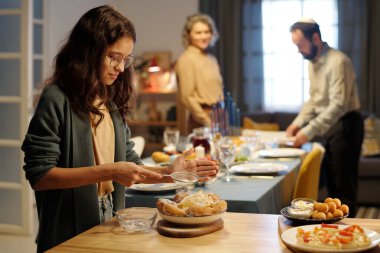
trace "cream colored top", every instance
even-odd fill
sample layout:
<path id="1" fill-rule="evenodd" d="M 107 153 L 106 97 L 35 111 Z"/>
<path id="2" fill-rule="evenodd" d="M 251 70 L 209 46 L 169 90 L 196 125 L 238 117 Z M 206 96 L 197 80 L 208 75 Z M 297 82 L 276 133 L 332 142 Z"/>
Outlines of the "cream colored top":
<path id="1" fill-rule="evenodd" d="M 176 69 L 181 99 L 185 106 L 190 112 L 196 121 L 206 126 L 210 126 L 210 116 L 201 108 L 201 104 L 212 105 L 224 98 L 223 97 L 223 86 L 219 66 L 215 57 L 202 51 L 201 49 L 190 45 L 178 59 L 176 65 Z"/>
<path id="2" fill-rule="evenodd" d="M 111 116 L 108 110 L 105 105 L 101 105 L 99 108 L 104 115 L 104 117 L 100 124 L 96 127 L 96 123 L 100 119 L 99 115 L 90 114 L 92 124 L 91 124 L 94 153 L 95 161 L 96 165 L 99 165 L 107 163 L 113 163 L 115 154 L 115 135 L 113 123 Z M 113 187 L 112 181 L 107 181 L 103 182 L 98 182 L 98 196 L 102 196 L 108 193 L 113 192 L 114 188 Z"/>
<path id="3" fill-rule="evenodd" d="M 349 112 L 360 109 L 360 105 L 356 86 L 355 73 L 351 60 L 341 52 L 330 47 L 324 43 L 321 55 L 315 62 L 310 61 L 309 66 L 310 90 L 310 99 L 304 105 L 301 111 L 292 124 L 302 127 L 303 133 L 310 139 L 317 135 L 323 135 L 344 115 Z"/>

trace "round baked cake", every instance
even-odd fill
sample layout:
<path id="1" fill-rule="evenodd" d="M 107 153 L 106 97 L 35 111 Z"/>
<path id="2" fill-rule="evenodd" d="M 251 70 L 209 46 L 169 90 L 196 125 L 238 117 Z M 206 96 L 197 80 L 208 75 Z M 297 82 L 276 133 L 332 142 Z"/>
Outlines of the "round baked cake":
<path id="1" fill-rule="evenodd" d="M 207 216 L 217 214 L 223 212 L 227 209 L 227 203 L 225 200 L 221 200 L 216 194 L 210 193 L 204 193 L 203 191 L 199 191 L 193 194 L 183 193 L 177 193 L 174 198 L 174 201 L 167 199 L 159 199 L 156 204 L 157 204 L 157 209 L 162 213 L 167 215 L 178 216 L 188 216 L 192 217 Z"/>

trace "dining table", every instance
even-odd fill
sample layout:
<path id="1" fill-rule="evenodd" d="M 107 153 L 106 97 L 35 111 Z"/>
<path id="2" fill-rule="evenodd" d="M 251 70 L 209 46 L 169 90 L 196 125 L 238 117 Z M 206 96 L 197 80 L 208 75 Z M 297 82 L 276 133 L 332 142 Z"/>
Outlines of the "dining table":
<path id="1" fill-rule="evenodd" d="M 292 199 L 299 168 L 301 163 L 301 158 L 297 157 L 285 158 L 267 159 L 261 158 L 255 159 L 255 163 L 276 164 L 285 165 L 287 169 L 274 174 L 266 175 L 232 175 L 233 180 L 227 183 L 221 176 L 211 182 L 201 186 L 197 186 L 189 193 L 194 193 L 200 190 L 216 194 L 222 199 L 226 200 L 228 204 L 228 210 L 233 212 L 250 213 L 255 213 L 278 214 L 283 207 L 288 206 Z M 131 188 L 127 188 L 125 195 L 125 206 L 130 207 L 143 206 L 152 207 L 156 207 L 156 201 L 160 198 L 172 199 L 176 192 L 174 191 L 144 191 L 138 190 Z M 152 159 L 143 159 L 143 162 L 151 163 Z"/>
<path id="2" fill-rule="evenodd" d="M 109 220 L 86 231 L 70 239 L 47 251 L 53 253 L 78 252 L 133 252 L 138 253 L 163 252 L 167 253 L 190 252 L 194 253 L 201 252 L 205 253 L 214 252 L 221 253 L 226 252 L 232 252 L 247 253 L 252 252 L 263 253 L 267 252 L 274 253 L 299 252 L 290 245 L 285 245 L 280 237 L 283 232 L 296 226 L 284 217 L 280 215 L 266 214 L 236 213 L 227 211 L 222 218 L 225 224 L 222 228 L 216 231 L 202 236 L 187 238 L 180 238 L 164 236 L 157 231 L 157 223 L 161 219 L 159 215 L 151 231 L 147 233 L 129 233 L 123 230 L 115 219 Z M 375 232 L 380 233 L 380 220 L 376 219 L 368 219 L 346 218 L 336 224 L 358 225 Z M 374 244 L 373 248 L 366 252 L 375 253 L 380 253 L 380 247 Z"/>

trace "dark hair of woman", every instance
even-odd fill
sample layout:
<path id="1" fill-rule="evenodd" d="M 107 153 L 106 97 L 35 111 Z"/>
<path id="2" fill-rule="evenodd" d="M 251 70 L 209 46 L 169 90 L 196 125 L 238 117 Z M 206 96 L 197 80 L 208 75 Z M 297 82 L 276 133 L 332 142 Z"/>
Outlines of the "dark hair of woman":
<path id="1" fill-rule="evenodd" d="M 100 71 L 101 65 L 104 60 L 106 49 L 119 39 L 124 36 L 131 38 L 135 44 L 136 40 L 136 35 L 134 26 L 129 20 L 113 8 L 109 6 L 105 5 L 90 10 L 81 17 L 69 35 L 66 43 L 60 50 L 55 59 L 55 65 L 53 75 L 49 82 L 59 85 L 68 97 L 74 111 L 83 116 L 89 113 L 100 115 L 102 121 L 103 115 L 99 109 L 94 104 L 95 99 L 100 99 L 111 110 L 119 110 L 124 121 L 126 121 L 126 116 L 133 108 L 135 101 L 135 90 L 132 81 L 133 67 L 132 65 L 122 73 L 120 73 L 115 81 L 112 85 L 104 85 L 100 83 Z"/>

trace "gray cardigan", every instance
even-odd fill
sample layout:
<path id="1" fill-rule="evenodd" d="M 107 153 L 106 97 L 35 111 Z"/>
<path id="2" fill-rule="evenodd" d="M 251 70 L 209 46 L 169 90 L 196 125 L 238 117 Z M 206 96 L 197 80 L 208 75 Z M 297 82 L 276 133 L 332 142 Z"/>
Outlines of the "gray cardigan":
<path id="1" fill-rule="evenodd" d="M 46 87 L 40 99 L 34 115 L 30 123 L 22 148 L 25 154 L 25 162 L 24 169 L 27 178 L 32 186 L 53 167 L 72 168 L 94 165 L 93 147 L 90 123 L 88 116 L 81 117 L 71 109 L 68 99 L 60 88 L 56 85 Z M 42 252 L 87 230 L 100 222 L 98 207 L 97 184 L 92 184 L 75 188 L 59 190 L 47 190 L 35 192 L 39 221 L 39 230 L 37 240 L 37 251 Z M 141 164 L 141 159 L 133 150 L 134 143 L 130 139 L 130 129 L 125 126 L 119 112 L 111 112 L 115 133 L 115 161 L 128 161 Z M 114 188 L 113 197 L 114 211 L 124 208 L 125 204 L 125 187 L 113 181 Z"/>

